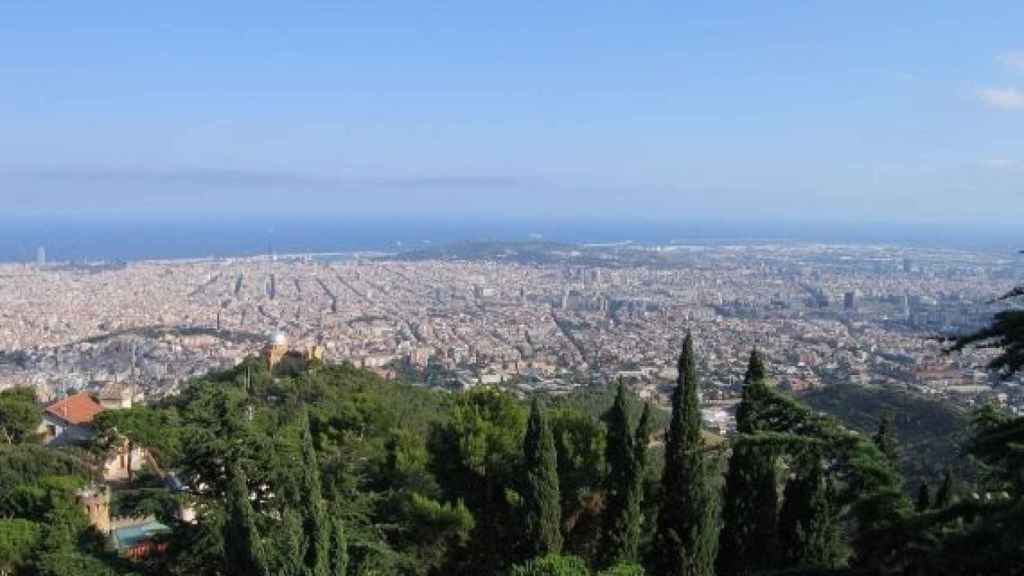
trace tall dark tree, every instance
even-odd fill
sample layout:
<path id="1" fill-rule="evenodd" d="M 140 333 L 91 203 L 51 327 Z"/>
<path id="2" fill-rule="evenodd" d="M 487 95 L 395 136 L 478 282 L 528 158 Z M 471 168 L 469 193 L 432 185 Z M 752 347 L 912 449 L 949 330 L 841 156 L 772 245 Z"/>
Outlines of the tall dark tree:
<path id="1" fill-rule="evenodd" d="M 344 527 L 344 521 L 339 510 L 336 509 L 331 520 L 330 559 L 329 576 L 345 576 L 346 574 L 349 561 L 347 545 L 347 538 Z"/>
<path id="2" fill-rule="evenodd" d="M 737 412 L 742 415 L 742 436 L 734 444 L 726 481 L 723 515 L 723 521 L 717 565 L 718 572 L 723 575 L 740 575 L 771 568 L 775 561 L 779 495 L 776 474 L 777 451 L 771 443 L 757 443 L 752 435 L 762 427 L 754 417 L 764 411 L 758 404 L 762 395 L 758 389 L 766 387 L 766 370 L 760 354 L 755 349 L 750 356 L 744 382 L 743 400 Z"/>
<path id="3" fill-rule="evenodd" d="M 553 435 L 538 399 L 534 398 L 524 440 L 523 450 L 526 475 L 523 493 L 525 551 L 528 557 L 537 557 L 560 552 L 562 545 L 561 522 L 561 504 L 557 471 L 557 457 Z"/>
<path id="4" fill-rule="evenodd" d="M 892 465 L 897 465 L 899 460 L 899 454 L 898 443 L 894 431 L 894 419 L 892 413 L 886 412 L 880 419 L 876 433 L 873 437 L 873 441 L 878 448 L 887 458 Z"/>
<path id="5" fill-rule="evenodd" d="M 302 523 L 306 541 L 304 561 L 304 574 L 308 576 L 327 576 L 330 562 L 329 554 L 331 534 L 330 520 L 326 514 L 321 485 L 321 472 L 314 446 L 307 416 L 303 415 L 300 421 L 300 427 L 302 458 L 301 465 Z"/>
<path id="6" fill-rule="evenodd" d="M 633 473 L 631 478 L 630 495 L 626 508 L 626 523 L 629 547 L 617 566 L 633 565 L 640 561 L 640 549 L 641 537 L 645 523 L 645 481 L 647 477 L 648 465 L 648 448 L 652 432 L 653 420 L 651 403 L 647 402 L 644 406 L 637 426 L 634 433 L 634 442 Z"/>
<path id="7" fill-rule="evenodd" d="M 672 396 L 672 415 L 667 435 L 660 501 L 652 562 L 655 576 L 703 576 L 713 574 L 718 539 L 717 520 L 717 501 L 704 451 L 699 404 L 699 386 L 692 335 L 687 334 L 678 363 L 678 381 Z"/>
<path id="8" fill-rule="evenodd" d="M 784 564 L 790 567 L 813 568 L 836 568 L 842 561 L 844 553 L 829 483 L 823 472 L 820 455 L 811 454 L 801 466 L 798 476 L 789 482 L 785 491 L 784 502 L 779 519 L 779 541 Z"/>
<path id="9" fill-rule="evenodd" d="M 305 570 L 304 561 L 306 540 L 304 534 L 301 515 L 293 509 L 289 508 L 282 511 L 280 522 L 270 536 L 274 546 L 273 563 L 273 575 L 278 576 L 303 576 Z"/>
<path id="10" fill-rule="evenodd" d="M 620 381 L 617 388 L 617 393 L 612 405 L 602 417 L 607 427 L 605 450 L 605 455 L 608 472 L 606 486 L 612 494 L 618 489 L 626 485 L 630 474 L 630 463 L 633 457 L 633 435 L 628 404 L 624 384 Z"/>
<path id="11" fill-rule="evenodd" d="M 922 482 L 919 487 L 918 493 L 915 505 L 915 511 L 919 513 L 926 512 L 931 506 L 931 500 L 929 488 L 926 482 Z"/>
<path id="12" fill-rule="evenodd" d="M 946 508 L 953 504 L 955 497 L 955 483 L 952 471 L 947 469 L 944 475 L 943 481 L 935 496 L 933 505 L 935 509 L 941 510 Z"/>
<path id="13" fill-rule="evenodd" d="M 647 450 L 650 440 L 652 421 L 652 411 L 650 403 L 648 402 L 644 404 L 639 422 L 634 433 L 634 461 L 639 472 L 639 478 L 642 480 L 647 464 Z"/>
<path id="14" fill-rule="evenodd" d="M 757 349 L 753 349 L 750 354 L 744 380 L 744 384 L 741 403 L 738 408 L 736 416 L 737 430 L 740 434 L 751 434 L 761 430 L 763 426 L 760 421 L 763 417 L 762 413 L 765 409 L 761 401 L 766 394 L 767 388 L 767 374 L 762 356 Z"/>
<path id="15" fill-rule="evenodd" d="M 634 439 L 624 385 L 620 380 L 613 404 L 603 416 L 607 429 L 605 451 L 605 458 L 608 468 L 605 485 L 606 495 L 603 523 L 601 552 L 603 565 L 612 565 L 621 561 L 634 559 L 638 534 L 636 513 L 638 509 L 634 500 L 633 486 L 636 473 Z"/>
<path id="16" fill-rule="evenodd" d="M 644 483 L 647 461 L 647 449 L 650 435 L 651 419 L 651 408 L 649 403 L 645 403 L 639 422 L 634 432 L 632 445 L 633 453 L 630 462 L 630 472 L 628 483 L 625 487 L 626 498 L 623 510 L 622 525 L 624 536 L 620 555 L 614 565 L 619 565 L 635 563 L 639 558 L 639 549 L 644 516 L 643 512 L 644 490 Z"/>
<path id="17" fill-rule="evenodd" d="M 744 377 L 744 385 L 746 386 L 755 383 L 763 383 L 767 378 L 767 371 L 761 354 L 756 348 L 752 350 L 748 360 L 748 365 Z"/>
<path id="18" fill-rule="evenodd" d="M 245 473 L 239 465 L 234 464 L 229 468 L 226 501 L 226 520 L 224 528 L 224 551 L 225 573 L 231 576 L 269 576 L 269 571 L 265 546 L 257 527 L 255 515 L 250 500 L 250 494 Z"/>
<path id="19" fill-rule="evenodd" d="M 776 535 L 778 519 L 778 488 L 775 465 L 776 459 L 775 448 L 767 443 L 759 443 L 750 438 L 741 439 L 734 445 L 727 475 L 723 508 L 723 527 L 721 532 L 717 564 L 718 574 L 725 576 L 750 574 L 756 571 L 770 569 L 776 562 Z"/>

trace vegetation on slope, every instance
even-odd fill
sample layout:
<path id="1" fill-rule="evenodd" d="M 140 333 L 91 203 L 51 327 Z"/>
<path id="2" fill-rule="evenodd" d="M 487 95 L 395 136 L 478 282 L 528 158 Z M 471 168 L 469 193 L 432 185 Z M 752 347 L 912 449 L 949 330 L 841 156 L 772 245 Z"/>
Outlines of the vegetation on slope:
<path id="1" fill-rule="evenodd" d="M 774 388 L 759 355 L 752 354 L 738 416 L 738 433 L 726 443 L 709 446 L 699 424 L 696 346 L 687 338 L 669 417 L 645 408 L 622 387 L 529 403 L 495 387 L 454 394 L 390 382 L 348 365 L 293 366 L 272 375 L 256 360 L 191 382 L 180 395 L 155 406 L 106 413 L 96 421 L 97 434 L 89 450 L 65 451 L 39 447 L 28 425 L 30 404 L 23 391 L 0 396 L 0 419 L 7 443 L 0 443 L 0 569 L 4 574 L 311 575 L 549 575 L 944 574 L 1010 574 L 1024 562 L 1024 421 L 988 408 L 974 417 L 964 446 L 978 473 L 971 494 L 948 473 L 939 491 L 903 482 L 897 455 L 915 453 L 927 437 L 954 438 L 957 432 L 943 409 L 924 401 L 842 388 L 808 397 L 813 409 Z M 96 463 L 123 442 L 147 446 L 187 488 L 183 497 L 160 488 L 161 471 L 149 470 L 131 479 L 114 503 L 119 512 L 154 512 L 173 527 L 166 551 L 136 563 L 110 553 L 75 501 L 75 492 L 95 477 Z M 178 497 L 196 509 L 196 523 L 176 521 Z M 913 408 L 889 421 L 881 418 L 898 401 Z M 666 439 L 662 453 L 651 446 L 658 436 Z M 839 413 L 848 427 L 819 411 Z M 918 492 L 916 507 L 907 494 Z"/>

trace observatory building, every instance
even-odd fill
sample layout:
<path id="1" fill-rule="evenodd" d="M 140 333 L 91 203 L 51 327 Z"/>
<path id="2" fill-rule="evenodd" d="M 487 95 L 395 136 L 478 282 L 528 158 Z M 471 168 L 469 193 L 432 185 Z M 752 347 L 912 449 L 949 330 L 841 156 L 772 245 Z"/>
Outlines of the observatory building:
<path id="1" fill-rule="evenodd" d="M 264 348 L 263 355 L 267 362 L 268 368 L 271 370 L 285 357 L 289 350 L 288 339 L 286 335 L 281 332 L 276 332 L 269 340 Z"/>

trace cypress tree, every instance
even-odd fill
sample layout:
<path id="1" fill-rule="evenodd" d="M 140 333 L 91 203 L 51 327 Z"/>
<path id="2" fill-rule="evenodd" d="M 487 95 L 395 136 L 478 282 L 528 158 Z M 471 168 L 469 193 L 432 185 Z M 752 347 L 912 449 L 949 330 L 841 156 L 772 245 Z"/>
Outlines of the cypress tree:
<path id="1" fill-rule="evenodd" d="M 561 523 L 561 506 L 557 465 L 557 456 L 553 435 L 538 400 L 534 398 L 524 440 L 524 460 L 526 472 L 526 480 L 523 493 L 525 540 L 525 551 L 528 557 L 537 557 L 549 554 L 559 554 L 562 546 Z"/>
<path id="2" fill-rule="evenodd" d="M 624 385 L 619 381 L 616 396 L 613 404 L 603 416 L 607 430 L 606 438 L 605 455 L 608 468 L 607 487 L 610 491 L 614 491 L 628 484 L 628 480 L 630 467 L 629 463 L 633 457 L 633 439 L 629 412 Z"/>
<path id="3" fill-rule="evenodd" d="M 300 486 L 302 497 L 302 523 L 307 545 L 305 549 L 304 572 L 307 576 L 327 576 L 329 565 L 329 552 L 331 529 L 325 510 L 321 487 L 320 469 L 309 425 L 308 416 L 304 414 L 301 419 L 301 430 L 302 468 Z"/>
<path id="4" fill-rule="evenodd" d="M 931 507 L 930 494 L 928 486 L 923 480 L 919 487 L 918 494 L 915 506 L 915 511 L 919 513 L 926 512 Z"/>
<path id="5" fill-rule="evenodd" d="M 224 530 L 224 557 L 226 574 L 233 576 L 269 575 L 266 552 L 256 524 L 255 514 L 249 499 L 250 495 L 245 474 L 239 465 L 233 464 L 229 470 L 225 505 L 226 519 Z"/>
<path id="6" fill-rule="evenodd" d="M 632 560 L 635 554 L 638 533 L 634 515 L 637 509 L 633 492 L 634 476 L 636 472 L 634 442 L 624 386 L 620 380 L 613 405 L 604 415 L 607 431 L 605 450 L 605 457 L 608 468 L 608 474 L 606 480 L 606 503 L 603 521 L 602 542 L 603 565 L 612 565 L 621 561 Z"/>
<path id="7" fill-rule="evenodd" d="M 775 561 L 775 545 L 778 517 L 778 488 L 776 478 L 776 455 L 774 450 L 766 444 L 756 444 L 751 440 L 741 437 L 734 445 L 726 480 L 723 520 L 717 564 L 718 572 L 723 575 L 741 575 L 772 567 Z M 756 416 L 762 411 L 758 405 L 760 391 L 766 388 L 766 370 L 760 354 L 756 349 L 751 352 L 744 380 L 743 399 L 737 411 L 738 427 L 743 434 L 753 434 L 761 428 Z"/>
<path id="8" fill-rule="evenodd" d="M 749 357 L 747 369 L 744 376 L 744 386 L 748 386 L 754 383 L 762 383 L 766 381 L 767 377 L 767 373 L 762 356 L 758 350 L 753 348 Z"/>
<path id="9" fill-rule="evenodd" d="M 625 496 L 619 523 L 620 537 L 613 541 L 619 545 L 614 556 L 608 555 L 606 565 L 611 566 L 635 563 L 639 558 L 639 550 L 643 518 L 644 482 L 646 467 L 647 447 L 649 442 L 651 421 L 651 409 L 649 403 L 645 403 L 639 423 L 632 436 L 632 444 L 633 452 L 630 456 L 628 480 L 623 489 Z"/>
<path id="10" fill-rule="evenodd" d="M 723 576 L 743 575 L 771 568 L 775 564 L 776 538 L 778 519 L 778 491 L 776 475 L 774 450 L 769 446 L 757 444 L 748 439 L 741 439 L 733 446 L 726 482 L 723 515 L 724 524 L 721 533 L 717 564 L 718 573 Z"/>
<path id="11" fill-rule="evenodd" d="M 757 349 L 753 349 L 749 357 L 747 369 L 744 378 L 744 385 L 742 393 L 742 400 L 737 410 L 736 418 L 737 424 L 737 431 L 741 434 L 752 434 L 761 430 L 763 426 L 760 421 L 764 409 L 762 400 L 767 390 L 767 374 L 762 356 Z"/>
<path id="12" fill-rule="evenodd" d="M 892 413 L 884 413 L 881 418 L 876 432 L 873 438 L 873 442 L 886 457 L 890 464 L 894 465 L 898 464 L 899 456 L 898 444 L 893 432 L 894 424 Z"/>
<path id="13" fill-rule="evenodd" d="M 344 528 L 344 522 L 339 510 L 336 509 L 331 522 L 332 529 L 330 547 L 330 567 L 329 572 L 330 576 L 345 576 L 348 565 L 348 560 L 347 539 Z"/>
<path id="14" fill-rule="evenodd" d="M 791 567 L 816 568 L 833 568 L 839 565 L 843 557 L 843 551 L 837 519 L 833 510 L 831 488 L 823 472 L 820 456 L 812 454 L 803 465 L 800 474 L 786 485 L 783 507 L 779 519 L 779 536 L 781 552 L 785 565 Z"/>
<path id="15" fill-rule="evenodd" d="M 278 545 L 274 576 L 302 576 L 304 571 L 305 539 L 303 531 L 301 514 L 292 509 L 287 509 L 282 513 L 281 522 L 276 536 Z"/>
<path id="16" fill-rule="evenodd" d="M 955 493 L 954 478 L 951 470 L 947 468 L 944 475 L 943 482 L 936 494 L 934 502 L 934 508 L 938 510 L 944 509 L 953 504 Z"/>
<path id="17" fill-rule="evenodd" d="M 648 401 L 644 406 L 639 423 L 634 434 L 634 461 L 638 472 L 635 476 L 642 482 L 646 470 L 647 460 L 647 452 L 651 431 L 651 406 Z"/>
<path id="18" fill-rule="evenodd" d="M 705 458 L 699 407 L 699 384 L 697 380 L 692 336 L 687 334 L 678 364 L 679 376 L 672 398 L 672 415 L 667 435 L 664 470 L 661 485 L 661 495 L 655 537 L 653 564 L 655 576 L 704 576 L 713 574 L 718 537 L 717 523 L 717 503 Z"/>

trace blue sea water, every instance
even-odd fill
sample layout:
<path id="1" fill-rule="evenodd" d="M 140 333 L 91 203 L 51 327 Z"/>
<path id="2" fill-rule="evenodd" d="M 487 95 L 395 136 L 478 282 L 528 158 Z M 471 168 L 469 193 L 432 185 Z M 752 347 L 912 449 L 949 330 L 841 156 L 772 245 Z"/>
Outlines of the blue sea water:
<path id="1" fill-rule="evenodd" d="M 122 261 L 156 259 L 241 256 L 274 253 L 343 252 L 361 250 L 395 251 L 461 241 L 511 241 L 540 239 L 570 243 L 597 243 L 630 241 L 648 244 L 794 242 L 861 243 L 980 249 L 1013 253 L 1024 246 L 1024 240 L 1016 229 L 972 226 L 807 222 L 631 221 L 554 219 L 539 221 L 487 219 L 466 220 L 412 219 L 285 219 L 121 220 L 20 218 L 0 221 L 0 261 L 34 262 L 38 246 L 44 247 L 49 261 Z"/>

